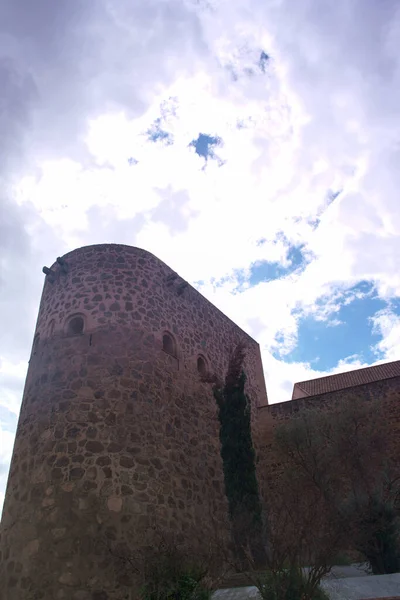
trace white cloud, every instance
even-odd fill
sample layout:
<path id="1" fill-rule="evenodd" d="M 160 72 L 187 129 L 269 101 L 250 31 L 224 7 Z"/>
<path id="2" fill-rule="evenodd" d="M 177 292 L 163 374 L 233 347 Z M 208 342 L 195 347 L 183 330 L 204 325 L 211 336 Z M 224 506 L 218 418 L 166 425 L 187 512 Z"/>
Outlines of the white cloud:
<path id="1" fill-rule="evenodd" d="M 21 394 L 24 362 L 29 352 L 42 283 L 41 267 L 66 251 L 87 243 L 118 242 L 143 246 L 169 264 L 261 343 L 270 401 L 290 399 L 293 382 L 321 375 L 313 366 L 319 362 L 288 364 L 283 360 L 298 344 L 299 318 L 310 315 L 330 326 L 337 325 L 339 307 L 362 293 L 346 291 L 363 279 L 374 283 L 380 296 L 389 301 L 400 294 L 400 212 L 397 199 L 399 186 L 400 68 L 397 45 L 400 22 L 399 5 L 393 0 L 378 5 L 374 0 L 339 0 L 322 8 L 316 0 L 293 3 L 288 0 L 216 0 L 212 3 L 164 0 L 81 3 L 74 0 L 63 4 L 42 0 L 34 6 L 27 0 L 7 0 L 0 9 L 0 80 L 4 108 L 0 115 L 0 250 L 0 298 L 2 365 L 5 376 L 0 404 L 15 413 Z M 305 268 L 280 279 L 249 286 L 251 266 L 265 259 L 288 266 L 287 251 L 291 245 L 302 245 L 309 262 Z M 389 308 L 373 317 L 375 330 L 382 338 L 374 350 L 387 359 L 397 359 L 399 319 Z M 220 137 L 224 143 L 215 150 L 225 165 L 198 157 L 190 143 L 201 133 Z M 173 138 L 173 145 L 150 142 L 145 134 L 160 117 L 160 127 Z M 330 372 L 362 366 L 358 356 L 345 356 Z M 270 56 L 265 73 L 257 66 L 262 50 Z M 332 203 L 330 193 L 342 192 Z"/>
<path id="2" fill-rule="evenodd" d="M 3 429 L 1 421 L 0 422 L 0 519 L 4 499 L 4 495 L 6 487 L 8 475 L 8 467 L 11 460 L 14 441 L 14 434 L 10 432 Z"/>
<path id="3" fill-rule="evenodd" d="M 398 360 L 399 356 L 400 340 L 400 316 L 396 314 L 389 309 L 381 310 L 371 319 L 373 324 L 374 332 L 382 336 L 382 340 L 376 344 L 376 350 L 384 354 L 385 358 L 388 360 Z"/>

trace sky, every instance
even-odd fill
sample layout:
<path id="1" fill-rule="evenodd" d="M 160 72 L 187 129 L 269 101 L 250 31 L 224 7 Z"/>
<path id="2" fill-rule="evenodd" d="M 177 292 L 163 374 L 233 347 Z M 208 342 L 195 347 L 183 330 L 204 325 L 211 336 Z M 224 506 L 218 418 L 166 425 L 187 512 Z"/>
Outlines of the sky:
<path id="1" fill-rule="evenodd" d="M 397 0 L 169 0 L 67 0 L 3 0 L 0 11 L 0 508 L 3 498 L 43 281 L 42 267 L 75 247 L 99 243 L 124 243 L 144 248 L 163 260 L 260 343 L 270 404 L 290 399 L 294 382 L 399 358 L 400 326 L 400 204 L 400 61 L 397 44 L 400 34 L 400 6 Z"/>

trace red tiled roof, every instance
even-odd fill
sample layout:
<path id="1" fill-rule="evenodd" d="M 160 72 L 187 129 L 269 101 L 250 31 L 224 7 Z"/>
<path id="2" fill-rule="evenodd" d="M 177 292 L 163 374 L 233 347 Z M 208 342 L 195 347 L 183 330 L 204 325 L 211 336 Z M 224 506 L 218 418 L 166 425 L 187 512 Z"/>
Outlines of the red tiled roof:
<path id="1" fill-rule="evenodd" d="M 400 376 L 400 360 L 364 368 L 319 378 L 297 383 L 294 385 L 293 396 L 294 397 L 296 388 L 302 391 L 305 396 L 311 396 L 340 390 L 355 386 L 371 383 L 391 378 Z"/>

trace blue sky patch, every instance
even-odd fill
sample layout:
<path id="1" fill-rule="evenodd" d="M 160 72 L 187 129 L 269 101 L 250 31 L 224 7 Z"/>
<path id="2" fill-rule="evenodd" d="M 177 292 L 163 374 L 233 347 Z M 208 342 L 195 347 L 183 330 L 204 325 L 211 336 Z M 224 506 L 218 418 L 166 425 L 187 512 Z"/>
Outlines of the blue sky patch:
<path id="1" fill-rule="evenodd" d="M 296 246 L 291 245 L 288 249 L 287 254 L 287 258 L 290 263 L 288 266 L 283 266 L 281 263 L 277 262 L 264 261 L 256 263 L 252 266 L 249 282 L 251 286 L 255 285 L 261 282 L 265 282 L 280 278 L 288 275 L 300 268 L 305 267 L 308 261 L 304 254 L 304 245 Z"/>
<path id="2" fill-rule="evenodd" d="M 173 144 L 173 136 L 166 131 L 162 129 L 161 122 L 161 118 L 157 118 L 151 126 L 147 131 L 146 134 L 149 141 L 157 142 L 161 142 L 165 144 L 165 145 L 169 145 Z"/>
<path id="3" fill-rule="evenodd" d="M 9 410 L 7 407 L 0 405 L 0 420 L 1 428 L 7 431 L 14 433 L 16 429 L 17 425 L 17 415 Z"/>
<path id="4" fill-rule="evenodd" d="M 328 207 L 333 201 L 335 201 L 342 191 L 343 190 L 339 190 L 335 192 L 334 192 L 331 190 L 329 190 L 327 194 L 327 203 Z"/>
<path id="5" fill-rule="evenodd" d="M 340 300 L 341 304 L 340 309 L 323 322 L 311 316 L 302 317 L 299 322 L 297 347 L 289 354 L 285 356 L 285 362 L 309 362 L 317 371 L 326 371 L 336 366 L 340 360 L 346 357 L 356 355 L 363 362 L 371 363 L 380 358 L 371 348 L 381 340 L 380 335 L 373 333 L 373 326 L 370 320 L 377 312 L 387 307 L 386 302 L 376 296 L 373 284 L 364 280 L 344 293 Z M 323 298 L 318 303 L 324 303 Z M 279 358 L 279 352 L 275 357 Z M 355 296 L 356 292 L 360 297 Z M 335 324 L 338 320 L 339 324 Z"/>
<path id="6" fill-rule="evenodd" d="M 336 191 L 328 190 L 327 194 L 326 192 L 325 202 L 319 210 L 314 218 L 308 220 L 308 223 L 314 231 L 319 225 L 323 214 L 332 203 L 339 197 L 343 190 L 339 189 L 341 190 Z"/>
<path id="7" fill-rule="evenodd" d="M 393 298 L 388 301 L 388 305 L 389 309 L 397 315 L 400 315 L 400 298 Z"/>
<path id="8" fill-rule="evenodd" d="M 213 136 L 206 134 L 200 133 L 197 139 L 192 140 L 189 145 L 190 146 L 195 148 L 195 151 L 198 156 L 203 157 L 206 162 L 209 158 L 216 159 L 221 166 L 223 163 L 215 153 L 214 150 L 222 145 L 222 139 L 217 136 Z"/>
<path id="9" fill-rule="evenodd" d="M 270 59 L 269 55 L 264 51 L 262 51 L 260 57 L 259 62 L 259 66 L 262 72 L 265 73 L 267 68 L 267 65 Z"/>

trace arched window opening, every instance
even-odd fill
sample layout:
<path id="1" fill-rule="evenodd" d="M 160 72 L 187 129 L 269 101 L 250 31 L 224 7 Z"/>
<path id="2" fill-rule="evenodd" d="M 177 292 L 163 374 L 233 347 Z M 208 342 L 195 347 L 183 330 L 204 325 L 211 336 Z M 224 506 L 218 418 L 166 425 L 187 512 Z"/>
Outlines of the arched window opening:
<path id="1" fill-rule="evenodd" d="M 207 365 L 206 361 L 203 356 L 199 356 L 197 359 L 197 369 L 199 373 L 201 376 L 205 376 L 207 373 Z"/>
<path id="2" fill-rule="evenodd" d="M 177 353 L 176 350 L 176 343 L 174 339 L 171 334 L 167 333 L 164 333 L 163 338 L 163 350 L 168 354 L 176 358 Z"/>
<path id="3" fill-rule="evenodd" d="M 82 316 L 74 316 L 68 321 L 67 328 L 67 334 L 70 335 L 78 335 L 83 333 L 84 329 L 84 320 Z"/>

